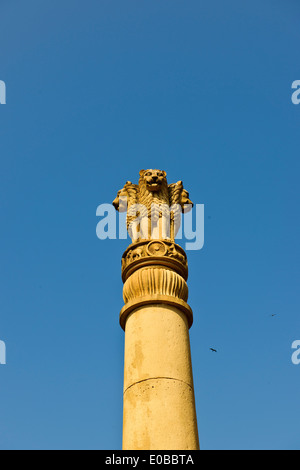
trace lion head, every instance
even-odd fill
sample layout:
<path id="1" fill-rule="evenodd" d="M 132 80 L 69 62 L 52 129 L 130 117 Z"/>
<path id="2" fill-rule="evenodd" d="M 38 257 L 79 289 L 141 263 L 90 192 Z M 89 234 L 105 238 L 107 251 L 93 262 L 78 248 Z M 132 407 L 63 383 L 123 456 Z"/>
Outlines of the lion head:
<path id="1" fill-rule="evenodd" d="M 140 171 L 140 175 L 141 179 L 145 185 L 147 190 L 151 192 L 159 192 L 162 188 L 162 187 L 166 185 L 166 172 L 164 171 L 159 170 L 155 169 L 150 169 L 146 170 L 142 170 Z"/>

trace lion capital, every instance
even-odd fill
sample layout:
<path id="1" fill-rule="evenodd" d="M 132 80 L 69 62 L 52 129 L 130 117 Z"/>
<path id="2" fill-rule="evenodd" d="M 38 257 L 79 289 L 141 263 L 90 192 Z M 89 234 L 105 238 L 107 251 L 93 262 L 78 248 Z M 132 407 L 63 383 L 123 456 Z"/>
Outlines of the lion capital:
<path id="1" fill-rule="evenodd" d="M 190 211 L 193 205 L 189 198 L 189 194 L 183 187 L 182 181 L 168 185 L 165 171 L 153 169 L 140 170 L 140 177 L 138 185 L 131 183 L 129 180 L 120 191 L 119 189 L 116 199 L 112 202 L 117 211 L 127 213 L 127 230 L 133 242 L 151 239 L 164 239 L 174 241 L 176 235 L 180 227 L 181 221 L 181 213 Z"/>

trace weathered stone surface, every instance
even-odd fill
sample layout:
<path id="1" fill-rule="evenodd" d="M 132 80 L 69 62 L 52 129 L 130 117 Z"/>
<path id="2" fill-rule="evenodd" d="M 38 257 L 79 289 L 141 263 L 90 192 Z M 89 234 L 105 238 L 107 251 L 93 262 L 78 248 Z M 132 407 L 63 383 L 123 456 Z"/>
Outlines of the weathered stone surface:
<path id="1" fill-rule="evenodd" d="M 127 389 L 124 395 L 123 445 L 123 450 L 198 450 L 199 446 L 196 415 L 195 410 L 193 389 L 186 383 L 170 378 L 159 377 L 139 382 Z"/>

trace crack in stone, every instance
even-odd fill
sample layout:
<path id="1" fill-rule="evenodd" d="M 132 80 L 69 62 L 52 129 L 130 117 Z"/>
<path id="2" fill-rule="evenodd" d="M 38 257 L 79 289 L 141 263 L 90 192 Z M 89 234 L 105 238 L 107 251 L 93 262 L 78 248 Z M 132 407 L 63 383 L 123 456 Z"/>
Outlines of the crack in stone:
<path id="1" fill-rule="evenodd" d="M 172 377 L 168 377 L 160 376 L 158 377 L 153 377 L 145 379 L 143 379 L 134 383 L 130 385 L 124 390 L 123 394 L 124 396 L 126 392 L 135 385 L 144 382 L 152 380 L 163 379 L 168 380 L 172 380 L 184 383 L 186 385 L 193 391 L 193 387 L 188 383 L 180 379 L 179 379 Z"/>

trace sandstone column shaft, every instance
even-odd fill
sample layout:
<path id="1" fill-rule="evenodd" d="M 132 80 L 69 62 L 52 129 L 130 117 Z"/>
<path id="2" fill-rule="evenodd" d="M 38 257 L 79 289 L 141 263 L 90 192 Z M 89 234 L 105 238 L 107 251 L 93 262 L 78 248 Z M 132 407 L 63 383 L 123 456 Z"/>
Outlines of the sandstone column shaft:
<path id="1" fill-rule="evenodd" d="M 123 256 L 123 279 L 124 283 L 123 294 L 125 304 L 120 315 L 120 322 L 125 331 L 125 358 L 124 375 L 123 450 L 192 450 L 199 449 L 189 335 L 189 329 L 193 321 L 192 311 L 187 303 L 188 296 L 187 277 L 187 263 L 186 256 L 182 248 L 172 242 L 156 240 L 139 242 L 128 247 Z"/>
<path id="2" fill-rule="evenodd" d="M 162 304 L 151 304 L 144 307 L 140 307 L 132 312 L 127 319 L 125 330 L 125 358 L 124 393 L 123 449 L 172 450 L 190 450 L 199 448 L 193 384 L 188 325 L 185 314 L 175 307 Z"/>

